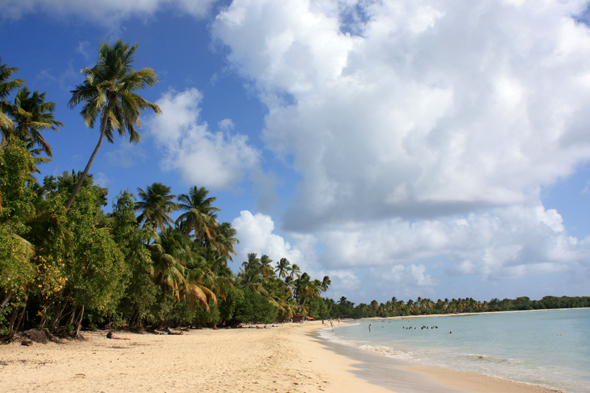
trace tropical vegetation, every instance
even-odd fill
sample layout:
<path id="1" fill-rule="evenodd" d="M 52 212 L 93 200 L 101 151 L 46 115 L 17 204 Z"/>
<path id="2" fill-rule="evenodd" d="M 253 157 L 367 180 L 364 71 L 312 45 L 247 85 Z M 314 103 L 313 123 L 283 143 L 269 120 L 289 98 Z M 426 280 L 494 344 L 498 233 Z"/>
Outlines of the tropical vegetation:
<path id="1" fill-rule="evenodd" d="M 113 45 L 101 43 L 97 65 L 81 70 L 85 80 L 72 91 L 71 108 L 83 103 L 81 114 L 87 126 L 92 128 L 98 119 L 100 127 L 99 141 L 83 171 L 67 171 L 58 176 L 46 176 L 40 181 L 32 174 L 41 172 L 40 164 L 51 160 L 53 152 L 44 135 L 47 130 L 58 131 L 63 125 L 53 117 L 56 104 L 46 100 L 46 93 L 30 92 L 24 80 L 12 78 L 19 69 L 0 64 L 0 127 L 2 139 L 0 146 L 0 336 L 8 340 L 20 329 L 35 327 L 56 335 L 78 337 L 81 329 L 108 325 L 113 328 L 158 330 L 174 326 L 195 326 L 235 325 L 246 322 L 270 322 L 288 320 L 296 314 L 309 314 L 321 309 L 327 318 L 327 309 L 316 306 L 322 293 L 328 289 L 330 279 L 315 280 L 284 258 L 275 263 L 266 255 L 250 254 L 237 275 L 229 267 L 236 255 L 237 233 L 230 223 L 217 221 L 216 199 L 206 188 L 194 186 L 175 196 L 169 186 L 156 182 L 139 189 L 136 195 L 126 190 L 115 197 L 111 209 L 107 209 L 108 190 L 95 183 L 89 170 L 104 138 L 113 143 L 113 131 L 135 143 L 141 139 L 138 130 L 140 112 L 147 109 L 159 115 L 160 108 L 140 97 L 136 92 L 151 86 L 159 79 L 149 67 L 136 72 L 133 68 L 137 44 L 130 47 L 119 40 Z"/>
<path id="2" fill-rule="evenodd" d="M 97 66 L 81 70 L 85 80 L 72 91 L 71 108 L 83 103 L 82 115 L 87 126 L 92 128 L 98 118 L 100 126 L 99 141 L 82 173 L 75 170 L 39 180 L 33 174 L 40 173 L 44 162 L 50 161 L 53 152 L 43 133 L 64 127 L 54 116 L 55 104 L 46 100 L 46 94 L 29 90 L 22 79 L 12 79 L 18 69 L 0 63 L 0 316 L 0 338 L 9 341 L 19 329 L 39 328 L 55 335 L 77 337 L 82 329 L 102 327 L 156 330 L 177 326 L 232 326 L 247 322 L 262 323 L 291 320 L 296 315 L 324 319 L 332 317 L 384 317 L 408 315 L 536 309 L 543 308 L 590 307 L 590 298 L 546 297 L 538 301 L 524 297 L 483 302 L 470 299 L 433 300 L 426 298 L 405 301 L 394 298 L 384 303 L 354 304 L 343 296 L 337 301 L 321 296 L 331 287 L 330 277 L 314 278 L 284 257 L 274 261 L 269 256 L 250 253 L 235 273 L 230 267 L 236 255 L 237 233 L 230 223 L 217 221 L 219 209 L 206 188 L 195 186 L 176 196 L 170 187 L 157 182 L 138 189 L 137 196 L 124 189 L 113 200 L 111 209 L 107 209 L 108 190 L 95 183 L 89 169 L 104 138 L 112 142 L 115 129 L 121 136 L 128 134 L 131 142 L 139 142 L 139 115 L 144 109 L 159 114 L 161 109 L 137 95 L 136 91 L 152 86 L 159 79 L 149 67 L 136 72 L 132 67 L 137 44 L 130 47 L 119 40 L 114 45 L 101 44 Z"/>

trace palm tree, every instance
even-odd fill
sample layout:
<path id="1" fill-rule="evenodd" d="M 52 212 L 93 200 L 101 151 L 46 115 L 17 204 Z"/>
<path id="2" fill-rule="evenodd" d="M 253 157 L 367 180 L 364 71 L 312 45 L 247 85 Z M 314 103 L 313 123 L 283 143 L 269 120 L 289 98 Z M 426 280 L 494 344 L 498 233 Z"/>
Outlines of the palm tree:
<path id="1" fill-rule="evenodd" d="M 113 130 L 117 130 L 121 137 L 129 133 L 131 143 L 139 143 L 140 137 L 134 126 L 142 126 L 139 120 L 140 110 L 151 109 L 157 114 L 161 113 L 161 109 L 133 92 L 153 86 L 159 79 L 151 68 L 144 68 L 139 71 L 135 71 L 132 66 L 135 59 L 136 43 L 131 48 L 120 39 L 112 46 L 105 42 L 101 43 L 98 63 L 92 68 L 85 68 L 81 70 L 86 80 L 72 91 L 72 96 L 68 107 L 73 108 L 81 102 L 85 102 L 81 113 L 87 126 L 92 129 L 99 114 L 101 128 L 99 141 L 91 156 L 80 180 L 66 204 L 66 211 L 69 209 L 83 181 L 88 172 L 105 136 L 109 142 L 113 144 Z"/>
<path id="2" fill-rule="evenodd" d="M 52 102 L 45 102 L 46 93 L 40 94 L 37 90 L 32 93 L 25 86 L 18 91 L 14 103 L 9 113 L 14 120 L 15 124 L 13 130 L 2 133 L 4 138 L 9 134 L 13 134 L 18 138 L 25 141 L 30 140 L 40 147 L 49 157 L 52 157 L 52 151 L 50 146 L 45 140 L 41 134 L 40 130 L 51 129 L 55 131 L 59 131 L 57 127 L 63 127 L 62 123 L 53 119 L 53 114 L 56 104 Z"/>
<path id="3" fill-rule="evenodd" d="M 184 228 L 186 236 L 194 229 L 197 239 L 209 239 L 213 236 L 215 227 L 217 227 L 216 212 L 221 209 L 211 206 L 216 199 L 215 197 L 207 197 L 209 191 L 203 187 L 199 188 L 195 186 L 189 190 L 189 194 L 182 194 L 178 196 L 179 205 L 179 209 L 186 212 L 177 219 L 176 223 L 181 224 Z"/>
<path id="4" fill-rule="evenodd" d="M 35 173 L 41 173 L 37 166 L 38 165 L 43 163 L 47 163 L 51 161 L 49 158 L 40 156 L 43 151 L 43 149 L 34 146 L 36 143 L 31 138 L 27 138 L 25 141 L 27 149 L 30 151 L 33 161 L 30 170 L 31 174 Z"/>
<path id="5" fill-rule="evenodd" d="M 237 231 L 233 228 L 232 228 L 230 223 L 224 222 L 218 226 L 215 232 L 215 236 L 207 241 L 213 250 L 214 249 L 220 258 L 225 259 L 225 263 L 227 263 L 227 259 L 232 260 L 232 255 L 238 255 L 234 248 L 234 245 L 239 243 L 239 241 L 236 237 Z"/>
<path id="6" fill-rule="evenodd" d="M 293 280 L 296 275 L 299 278 L 301 275 L 301 271 L 298 265 L 297 264 L 293 264 L 290 270 L 290 276 Z"/>
<path id="7" fill-rule="evenodd" d="M 264 288 L 264 278 L 256 268 L 252 267 L 243 269 L 245 268 L 240 269 L 238 276 L 238 283 L 243 287 L 247 289 L 260 295 L 265 295 L 268 293 Z"/>
<path id="8" fill-rule="evenodd" d="M 325 275 L 321 283 L 320 288 L 322 292 L 326 292 L 331 284 L 331 281 L 329 277 Z"/>
<path id="9" fill-rule="evenodd" d="M 278 274 L 279 278 L 284 278 L 288 276 L 288 272 L 290 268 L 290 262 L 285 258 L 281 258 L 279 262 L 278 261 L 276 266 L 277 266 L 275 270 Z"/>
<path id="10" fill-rule="evenodd" d="M 25 81 L 21 79 L 17 79 L 10 81 L 8 81 L 12 74 L 18 72 L 18 68 L 9 68 L 7 64 L 1 64 L 1 57 L 0 60 L 0 127 L 4 136 L 4 130 L 9 130 L 13 128 L 13 121 L 5 114 L 11 112 L 12 105 L 5 101 L 13 90 L 18 88 L 24 86 Z"/>
<path id="11" fill-rule="evenodd" d="M 254 270 L 257 274 L 260 273 L 261 264 L 260 263 L 260 259 L 258 258 L 256 253 L 249 253 L 248 256 L 248 261 L 244 261 L 242 264 L 242 269 L 245 271 L 250 270 Z"/>
<path id="12" fill-rule="evenodd" d="M 152 185 L 147 187 L 147 192 L 138 187 L 138 194 L 140 201 L 135 203 L 135 210 L 141 210 L 141 214 L 137 218 L 138 225 L 144 221 L 151 224 L 153 228 L 158 228 L 163 232 L 168 225 L 172 225 L 173 220 L 167 215 L 177 209 L 177 204 L 173 200 L 176 196 L 170 194 L 171 188 L 155 181 Z"/>
<path id="13" fill-rule="evenodd" d="M 322 283 L 318 280 L 311 281 L 310 277 L 305 271 L 296 281 L 295 279 L 296 298 L 299 304 L 303 304 L 304 300 L 307 298 L 314 299 L 319 297 L 320 291 L 319 287 Z"/>
<path id="14" fill-rule="evenodd" d="M 261 272 L 264 277 L 268 278 L 275 273 L 271 265 L 272 261 L 267 255 L 262 255 L 260 259 L 261 268 Z"/>

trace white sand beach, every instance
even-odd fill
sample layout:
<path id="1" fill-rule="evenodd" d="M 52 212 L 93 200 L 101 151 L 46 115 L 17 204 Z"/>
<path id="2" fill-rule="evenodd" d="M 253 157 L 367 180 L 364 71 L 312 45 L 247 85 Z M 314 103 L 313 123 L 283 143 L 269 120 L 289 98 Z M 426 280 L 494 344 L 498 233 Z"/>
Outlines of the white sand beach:
<path id="1" fill-rule="evenodd" d="M 169 393 L 196 392 L 393 392 L 391 388 L 381 387 L 359 377 L 353 360 L 330 350 L 308 333 L 322 326 L 320 321 L 302 324 L 285 324 L 275 328 L 255 329 L 192 330 L 181 335 L 167 335 L 137 334 L 121 332 L 116 334 L 131 340 L 112 340 L 106 338 L 106 332 L 84 332 L 85 340 L 24 346 L 18 341 L 0 347 L 0 392 L 165 392 Z M 548 389 L 491 378 L 481 375 L 407 364 L 407 371 L 421 374 L 428 383 L 469 392 L 548 393 Z"/>

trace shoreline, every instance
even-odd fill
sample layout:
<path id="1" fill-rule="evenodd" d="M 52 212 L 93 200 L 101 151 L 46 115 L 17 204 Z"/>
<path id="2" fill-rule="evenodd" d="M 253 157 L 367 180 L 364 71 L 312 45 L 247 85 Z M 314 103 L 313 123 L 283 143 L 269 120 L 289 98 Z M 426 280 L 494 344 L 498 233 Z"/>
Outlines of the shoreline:
<path id="1" fill-rule="evenodd" d="M 398 393 L 408 393 L 412 392 L 431 393 L 463 392 L 484 393 L 506 392 L 511 393 L 567 393 L 565 391 L 545 386 L 509 380 L 473 372 L 456 370 L 442 367 L 425 365 L 392 358 L 378 352 L 369 351 L 356 347 L 333 342 L 321 337 L 318 332 L 323 326 L 319 326 L 311 332 L 311 336 L 323 344 L 326 349 L 339 354 L 343 354 L 356 362 L 353 364 L 354 372 L 357 376 L 370 382 L 387 388 Z M 376 320 L 399 319 L 442 316 L 449 316 L 450 314 L 438 315 L 412 316 L 381 318 L 364 318 L 364 320 Z M 416 374 L 420 374 L 422 379 L 417 385 L 414 380 Z M 453 314 L 453 316 L 480 315 L 484 313 L 473 313 L 471 314 Z M 351 321 L 343 321 L 341 326 Z M 372 370 L 377 366 L 378 371 Z M 538 311 L 536 310 L 521 310 L 525 311 Z M 408 372 L 414 376 L 407 376 Z M 389 374 L 384 379 L 384 374 Z"/>
<path id="2" fill-rule="evenodd" d="M 65 344 L 48 343 L 23 346 L 18 342 L 0 346 L 0 392 L 62 392 L 67 391 L 107 393 L 136 391 L 177 393 L 200 392 L 365 392 L 384 393 L 435 392 L 446 393 L 463 392 L 488 393 L 500 391 L 510 393 L 546 393 L 551 391 L 502 380 L 499 385 L 482 375 L 418 366 L 409 363 L 393 362 L 389 358 L 358 349 L 373 357 L 371 362 L 356 359 L 348 353 L 339 353 L 326 341 L 314 335 L 322 326 L 320 320 L 301 324 L 283 324 L 278 327 L 265 329 L 250 329 L 192 330 L 182 335 L 159 335 L 117 332 L 117 335 L 130 340 L 106 340 L 106 331 L 82 332 L 86 339 L 70 341 Z M 405 377 L 406 387 L 402 386 Z"/>

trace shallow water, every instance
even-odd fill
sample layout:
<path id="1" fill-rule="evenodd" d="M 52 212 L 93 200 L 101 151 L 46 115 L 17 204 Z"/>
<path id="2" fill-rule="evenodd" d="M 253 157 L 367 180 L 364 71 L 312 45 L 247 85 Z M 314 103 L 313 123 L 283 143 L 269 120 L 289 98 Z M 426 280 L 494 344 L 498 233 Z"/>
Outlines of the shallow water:
<path id="1" fill-rule="evenodd" d="M 412 318 L 397 320 L 365 320 L 352 324 L 320 331 L 320 337 L 332 342 L 379 353 L 394 359 L 464 371 L 470 371 L 515 381 L 541 385 L 574 393 L 590 393 L 590 309 L 571 309 L 527 312 L 481 314 L 424 318 Z M 369 333 L 368 324 L 373 327 Z M 429 329 L 421 329 L 425 325 Z"/>

